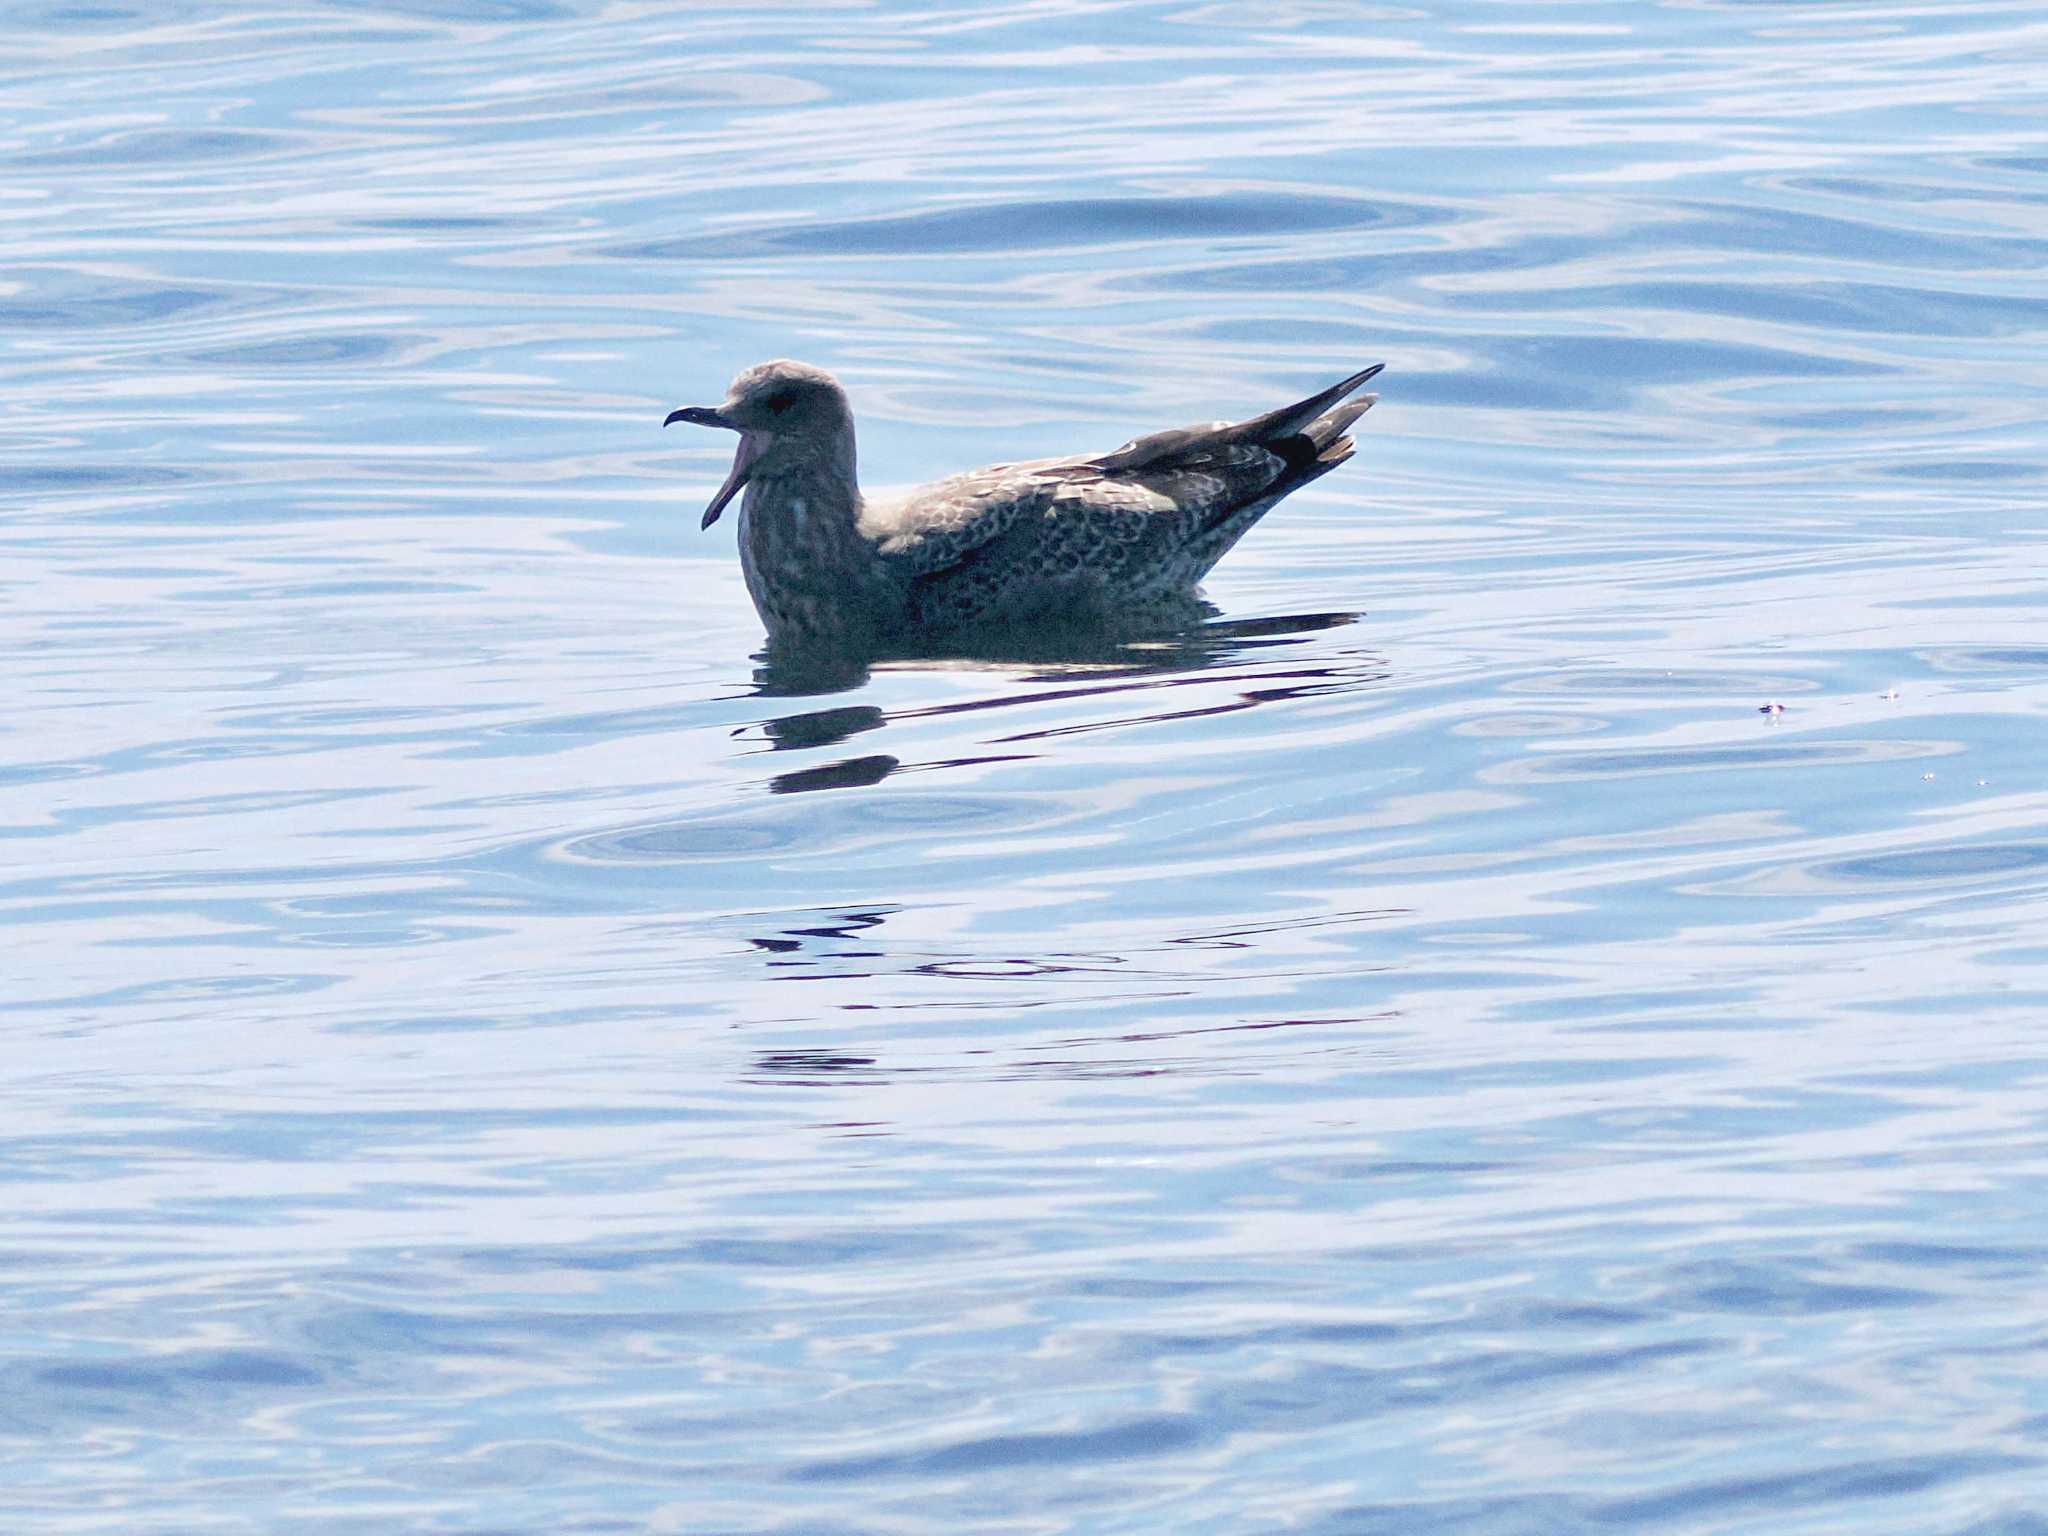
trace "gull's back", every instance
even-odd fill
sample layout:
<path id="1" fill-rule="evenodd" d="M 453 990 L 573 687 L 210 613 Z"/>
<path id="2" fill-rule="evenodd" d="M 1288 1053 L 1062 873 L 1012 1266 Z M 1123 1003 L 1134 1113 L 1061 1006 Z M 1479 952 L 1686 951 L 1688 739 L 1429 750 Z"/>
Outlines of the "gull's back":
<path id="1" fill-rule="evenodd" d="M 990 466 L 920 488 L 897 500 L 863 507 L 859 529 L 902 585 L 912 627 L 934 629 L 1034 618 L 1101 620 L 1146 604 L 1183 599 L 1244 533 L 1281 499 L 1348 460 L 1355 446 L 1345 432 L 1376 400 L 1351 394 L 1380 370 L 1376 365 L 1306 399 L 1250 420 L 1177 429 L 1135 440 L 1109 454 Z"/>

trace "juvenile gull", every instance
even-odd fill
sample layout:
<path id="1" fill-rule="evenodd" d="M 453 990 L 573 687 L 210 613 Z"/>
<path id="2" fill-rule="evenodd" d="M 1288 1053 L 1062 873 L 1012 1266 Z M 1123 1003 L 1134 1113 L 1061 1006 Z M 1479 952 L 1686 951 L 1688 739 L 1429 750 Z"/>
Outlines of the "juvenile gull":
<path id="1" fill-rule="evenodd" d="M 731 470 L 702 516 L 706 529 L 742 490 L 737 537 L 745 582 L 773 643 L 872 644 L 982 628 L 1047 622 L 1113 622 L 1188 597 L 1205 574 L 1277 501 L 1351 458 L 1355 444 L 1345 432 L 1378 398 L 1353 393 L 1382 370 L 1379 363 L 1301 401 L 1237 423 L 1219 422 L 1140 437 L 1109 453 L 1000 464 L 932 483 L 891 501 L 869 502 L 858 489 L 854 427 L 846 393 L 830 373 L 802 363 L 778 359 L 740 373 L 720 406 L 678 408 L 665 419 L 734 430 L 741 438 Z"/>

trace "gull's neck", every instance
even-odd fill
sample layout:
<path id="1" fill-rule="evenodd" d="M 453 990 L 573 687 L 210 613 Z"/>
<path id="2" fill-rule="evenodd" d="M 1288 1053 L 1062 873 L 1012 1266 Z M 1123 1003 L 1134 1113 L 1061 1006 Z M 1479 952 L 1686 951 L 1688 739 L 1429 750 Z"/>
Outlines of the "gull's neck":
<path id="1" fill-rule="evenodd" d="M 857 528 L 864 503 L 858 485 L 854 437 L 850 426 L 808 451 L 765 462 L 744 492 L 738 523 L 741 562 L 748 589 L 773 637 L 815 636 L 885 627 L 889 613 L 888 580 L 872 544 Z"/>
<path id="2" fill-rule="evenodd" d="M 768 534 L 830 539 L 841 527 L 851 531 L 864 504 L 858 484 L 856 443 L 850 424 L 827 439 L 790 445 L 789 449 L 764 458 L 748 485 L 741 505 L 744 523 Z"/>

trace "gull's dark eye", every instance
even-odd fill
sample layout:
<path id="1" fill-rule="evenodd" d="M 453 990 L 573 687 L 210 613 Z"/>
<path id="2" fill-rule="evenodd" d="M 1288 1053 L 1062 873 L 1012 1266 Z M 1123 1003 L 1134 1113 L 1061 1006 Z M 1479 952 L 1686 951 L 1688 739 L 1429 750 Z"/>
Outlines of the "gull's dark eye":
<path id="1" fill-rule="evenodd" d="M 784 414 L 794 405 L 796 397 L 793 391 L 784 389 L 769 395 L 764 402 L 766 409 L 777 415 Z"/>

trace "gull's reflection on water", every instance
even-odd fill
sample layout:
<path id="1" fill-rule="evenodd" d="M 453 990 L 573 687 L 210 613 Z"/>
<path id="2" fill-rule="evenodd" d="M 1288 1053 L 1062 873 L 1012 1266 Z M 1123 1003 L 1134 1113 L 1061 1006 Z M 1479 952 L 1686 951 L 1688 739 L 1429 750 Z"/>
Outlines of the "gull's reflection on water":
<path id="1" fill-rule="evenodd" d="M 954 633 L 928 644 L 871 650 L 771 646 L 756 655 L 753 693 L 763 697 L 807 697 L 849 691 L 864 685 L 876 669 L 947 668 L 1020 670 L 1047 680 L 1076 672 L 1131 676 L 1194 669 L 1264 645 L 1288 644 L 1298 637 L 1355 623 L 1362 613 L 1329 612 L 1221 621 L 1213 604 L 1198 600 L 1164 618 L 1154 610 L 1143 623 L 1112 628 L 1094 624 L 1050 625 Z"/>
<path id="2" fill-rule="evenodd" d="M 1402 1009 L 1388 1001 L 1360 1007 L 1388 967 L 1356 949 L 1364 932 L 1412 914 L 1406 907 L 1373 907 L 1223 927 L 1163 927 L 1144 935 L 1091 930 L 1095 944 L 1047 949 L 932 924 L 930 908 L 874 902 L 782 914 L 749 940 L 768 982 L 802 984 L 761 1022 L 773 1037 L 752 1050 L 739 1081 L 759 1087 L 846 1088 L 912 1079 L 970 1081 L 1255 1075 L 1314 1062 L 1324 1066 L 1379 1049 L 1405 1028 Z M 1348 1006 L 1308 1010 L 1291 998 L 1298 982 L 1338 978 L 1355 983 Z M 833 1127 L 886 1135 L 887 1121 L 866 1120 Z M 1337 944 L 1301 942 L 1311 929 L 1346 936 Z M 1203 997 L 1245 999 L 1244 1007 L 1205 1007 Z"/>
<path id="3" fill-rule="evenodd" d="M 749 942 L 755 947 L 770 954 L 783 954 L 801 951 L 808 947 L 806 941 L 812 939 L 850 939 L 882 924 L 897 908 L 878 907 L 873 909 L 833 912 L 822 920 L 786 928 L 773 936 L 752 938 Z"/>
<path id="4" fill-rule="evenodd" d="M 857 705 L 800 713 L 768 720 L 762 726 L 774 750 L 794 750 L 834 745 L 854 735 L 879 728 L 886 723 L 887 717 L 881 708 L 870 705 Z"/>
<path id="5" fill-rule="evenodd" d="M 899 722 L 1124 694 L 1153 697 L 1162 689 L 1219 683 L 1237 687 L 1236 697 L 1174 707 L 1146 707 L 1107 718 L 1077 721 L 991 738 L 996 745 L 1128 726 L 1230 713 L 1273 702 L 1373 685 L 1389 675 L 1382 661 L 1350 650 L 1333 657 L 1268 657 L 1267 653 L 1299 646 L 1309 637 L 1355 623 L 1359 613 L 1319 612 L 1241 620 L 1197 622 L 1165 631 L 1109 632 L 1098 629 L 1043 629 L 984 637 L 951 637 L 943 647 L 862 655 L 771 650 L 760 653 L 754 679 L 756 696 L 778 698 L 845 692 L 866 686 L 878 669 L 986 673 L 1013 686 L 986 695 L 891 711 L 872 704 L 844 704 L 768 718 L 734 733 L 744 738 L 758 731 L 769 751 L 814 749 Z M 873 753 L 773 775 L 766 783 L 771 794 L 872 786 L 897 773 L 986 764 L 1034 754 L 973 754 L 911 764 L 890 753 Z"/>
<path id="6" fill-rule="evenodd" d="M 830 789 L 864 787 L 878 783 L 901 768 L 901 760 L 889 754 L 874 754 L 775 775 L 767 784 L 771 794 L 788 794 Z"/>
<path id="7" fill-rule="evenodd" d="M 850 1081 L 879 1081 L 876 1058 L 820 1049 L 761 1052 L 753 1060 L 753 1070 L 763 1077 L 748 1076 L 744 1081 L 753 1082 L 769 1081 L 800 1086 L 844 1086 Z"/>

